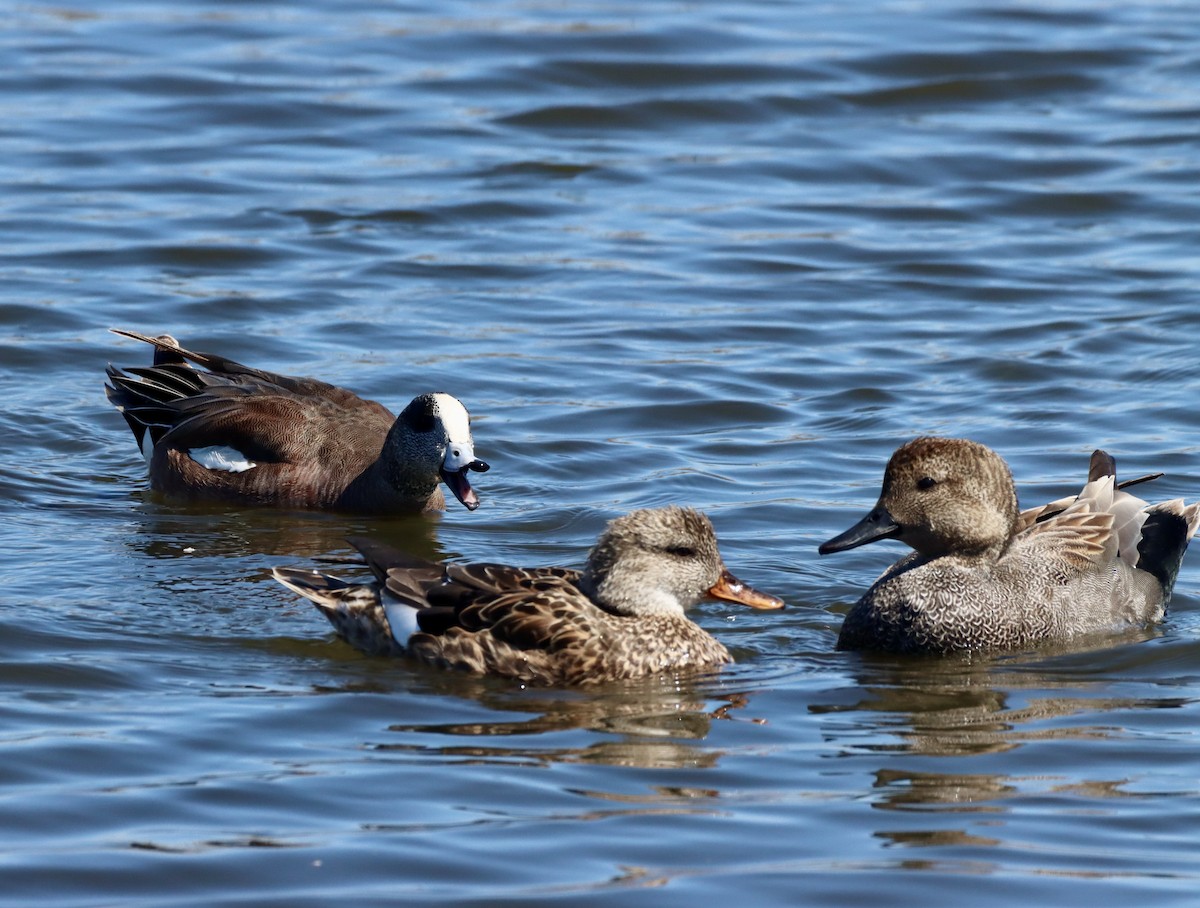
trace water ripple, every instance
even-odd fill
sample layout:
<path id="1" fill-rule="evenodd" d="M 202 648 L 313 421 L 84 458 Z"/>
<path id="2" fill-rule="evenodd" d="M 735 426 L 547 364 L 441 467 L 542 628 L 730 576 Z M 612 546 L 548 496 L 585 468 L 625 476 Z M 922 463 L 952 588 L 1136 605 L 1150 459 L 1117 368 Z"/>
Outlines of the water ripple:
<path id="1" fill-rule="evenodd" d="M 1111 449 L 1125 471 L 1164 470 L 1162 497 L 1198 495 L 1195 132 L 1196 21 L 1182 3 L 685 5 L 643 2 L 244 5 L 151 2 L 107 8 L 13 7 L 0 37 L 11 64 L 0 76 L 0 224 L 3 553 L 0 615 L 6 900 L 14 904 L 222 905 L 429 902 L 562 900 L 816 902 L 1071 904 L 1091 898 L 1190 902 L 1194 896 L 1197 578 L 1186 559 L 1165 624 L 1082 650 L 915 661 L 834 652 L 841 616 L 898 547 L 819 559 L 814 548 L 870 507 L 889 453 L 905 438 L 928 432 L 979 437 L 1010 460 L 1023 501 L 1046 500 L 1077 489 L 1093 447 Z M 729 566 L 790 606 L 770 616 L 704 603 L 693 614 L 739 661 L 721 673 L 576 692 L 530 690 L 362 656 L 334 638 L 323 618 L 270 579 L 270 568 L 347 555 L 346 537 L 366 532 L 423 556 L 579 565 L 607 519 L 634 506 L 687 502 L 711 513 Z M 445 388 L 468 402 L 486 474 L 479 511 L 390 520 L 175 505 L 152 494 L 130 433 L 102 396 L 103 365 L 146 362 L 149 352 L 106 333 L 111 326 L 176 333 L 185 343 L 260 367 L 332 380 L 400 409 L 416 392 Z"/>

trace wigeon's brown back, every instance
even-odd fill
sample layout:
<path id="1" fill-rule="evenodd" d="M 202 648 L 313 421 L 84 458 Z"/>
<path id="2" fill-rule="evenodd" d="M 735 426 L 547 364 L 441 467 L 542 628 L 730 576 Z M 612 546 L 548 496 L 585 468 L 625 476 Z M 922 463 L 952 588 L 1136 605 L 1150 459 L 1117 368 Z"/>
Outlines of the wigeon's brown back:
<path id="1" fill-rule="evenodd" d="M 818 548 L 822 555 L 885 539 L 898 539 L 916 550 L 884 572 L 848 613 L 839 635 L 838 648 L 937 653 L 968 650 L 1024 648 L 1161 621 L 1186 547 L 1200 523 L 1200 504 L 1185 505 L 1182 499 L 1150 505 L 1121 489 L 1155 476 L 1117 484 L 1113 458 L 1101 450 L 1092 455 L 1088 481 L 1078 495 L 1020 513 L 1010 471 L 998 454 L 981 444 L 961 439 L 919 438 L 897 449 L 886 468 L 881 495 L 874 509 L 855 526 Z"/>
<path id="2" fill-rule="evenodd" d="M 438 565 L 415 560 L 369 540 L 350 540 L 365 555 L 376 582 L 359 585 L 309 571 L 275 569 L 274 576 L 287 587 L 311 600 L 347 642 L 370 655 L 407 655 L 434 666 L 543 684 L 591 684 L 669 672 L 712 668 L 733 660 L 724 646 L 685 616 L 685 610 L 707 595 L 765 609 L 781 608 L 783 603 L 740 582 L 724 567 L 710 522 L 696 510 L 671 507 L 636 511 L 612 521 L 592 550 L 583 571 L 561 568 L 520 568 L 491 563 Z"/>
<path id="3" fill-rule="evenodd" d="M 216 355 L 185 350 L 169 334 L 153 338 L 133 332 L 114 332 L 155 346 L 154 365 L 121 369 L 109 365 L 105 390 L 110 401 L 123 414 L 147 460 L 152 488 L 175 499 L 394 514 L 445 508 L 440 482 L 444 482 L 464 506 L 473 511 L 480 503 L 466 476 L 469 470 L 487 471 L 487 464 L 475 458 L 467 411 L 458 400 L 446 393 L 421 394 L 397 417 L 378 403 L 317 379 L 289 377 L 253 368 Z"/>

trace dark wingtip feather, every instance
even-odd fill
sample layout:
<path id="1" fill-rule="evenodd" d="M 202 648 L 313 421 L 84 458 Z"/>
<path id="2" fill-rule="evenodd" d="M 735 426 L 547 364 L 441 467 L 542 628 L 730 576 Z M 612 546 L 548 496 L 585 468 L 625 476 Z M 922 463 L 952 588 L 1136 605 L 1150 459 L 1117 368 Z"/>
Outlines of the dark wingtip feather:
<path id="1" fill-rule="evenodd" d="M 1098 449 L 1093 452 L 1090 462 L 1088 477 L 1089 482 L 1108 476 L 1116 476 L 1116 470 L 1115 459 L 1105 451 Z"/>
<path id="2" fill-rule="evenodd" d="M 1138 568 L 1152 574 L 1161 583 L 1165 595 L 1169 597 L 1174 585 L 1189 538 L 1189 523 L 1184 515 L 1171 510 L 1155 508 L 1148 511 L 1148 516 L 1141 530 L 1141 538 L 1138 544 Z"/>
<path id="3" fill-rule="evenodd" d="M 420 609 L 417 614 L 418 627 L 425 633 L 437 636 L 445 633 L 459 624 L 459 610 L 452 607 L 436 606 Z"/>
<path id="4" fill-rule="evenodd" d="M 364 536 L 348 537 L 347 541 L 364 556 L 372 572 L 380 582 L 385 582 L 389 570 L 394 568 L 405 569 L 436 567 L 440 572 L 440 567 L 433 562 L 404 552 L 395 547 Z"/>
<path id="5" fill-rule="evenodd" d="M 1126 489 L 1133 486 L 1158 479 L 1166 475 L 1162 472 L 1156 472 L 1150 474 L 1122 481 L 1117 483 L 1117 489 Z"/>
<path id="6" fill-rule="evenodd" d="M 193 351 L 183 348 L 171 334 L 164 334 L 154 337 L 125 329 L 109 328 L 111 333 L 150 344 L 155 348 L 153 366 L 180 366 L 189 361 L 213 372 L 232 374 L 246 374 L 271 377 L 269 373 L 254 369 L 217 355 Z"/>

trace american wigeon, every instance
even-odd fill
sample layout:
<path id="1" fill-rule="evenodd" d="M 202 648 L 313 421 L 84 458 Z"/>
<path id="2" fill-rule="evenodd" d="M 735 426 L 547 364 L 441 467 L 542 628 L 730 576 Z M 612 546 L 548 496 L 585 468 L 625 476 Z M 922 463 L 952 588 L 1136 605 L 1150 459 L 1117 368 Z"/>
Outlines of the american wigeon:
<path id="1" fill-rule="evenodd" d="M 1016 648 L 1149 623 L 1162 619 L 1185 549 L 1200 522 L 1200 506 L 1179 499 L 1151 505 L 1120 489 L 1162 474 L 1116 484 L 1114 459 L 1103 451 L 1093 453 L 1087 483 L 1078 495 L 1020 513 L 1010 469 L 995 452 L 981 444 L 961 439 L 919 438 L 896 450 L 886 468 L 881 496 L 873 510 L 856 525 L 818 548 L 822 555 L 885 539 L 898 539 L 916 550 L 884 572 L 848 613 L 839 635 L 838 648 L 922 652 Z"/>
<path id="2" fill-rule="evenodd" d="M 168 334 L 156 338 L 114 328 L 114 333 L 154 345 L 154 365 L 121 369 L 108 365 L 106 396 L 124 416 L 148 463 L 151 488 L 175 498 L 373 513 L 397 513 L 443 509 L 446 503 L 438 482 L 444 482 L 463 505 L 473 511 L 480 503 L 466 476 L 469 470 L 486 471 L 489 465 L 475 458 L 468 412 L 456 398 L 442 392 L 419 395 L 396 417 L 380 404 L 316 379 L 290 377 L 248 367 L 220 356 L 186 350 Z"/>
<path id="3" fill-rule="evenodd" d="M 725 568 L 709 518 L 694 510 L 668 507 L 634 511 L 611 522 L 591 551 L 584 569 L 546 568 L 526 569 L 491 563 L 439 565 L 412 559 L 382 545 L 358 538 L 350 542 L 363 553 L 377 581 L 367 584 L 350 583 L 316 572 L 274 569 L 279 582 L 312 601 L 347 642 L 366 653 L 380 655 L 407 654 L 427 664 L 543 684 L 587 684 L 682 670 L 705 669 L 733 661 L 725 647 L 685 616 L 685 610 L 707 595 L 765 609 L 781 608 L 783 602 L 743 584 Z"/>

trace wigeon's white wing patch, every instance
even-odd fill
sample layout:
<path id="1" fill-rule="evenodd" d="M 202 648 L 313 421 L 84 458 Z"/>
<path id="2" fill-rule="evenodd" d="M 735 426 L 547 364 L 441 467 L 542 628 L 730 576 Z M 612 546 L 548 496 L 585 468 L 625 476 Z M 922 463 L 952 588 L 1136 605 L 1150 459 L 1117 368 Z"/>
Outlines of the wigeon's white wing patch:
<path id="1" fill-rule="evenodd" d="M 380 600 L 388 620 L 392 635 L 398 644 L 402 646 L 407 646 L 408 639 L 419 630 L 417 618 L 418 610 L 409 603 L 390 594 L 386 589 L 381 590 Z"/>
<path id="2" fill-rule="evenodd" d="M 190 449 L 187 453 L 192 460 L 207 469 L 221 472 L 240 473 L 255 468 L 257 464 L 249 460 L 240 452 L 230 446 L 211 446 Z"/>

